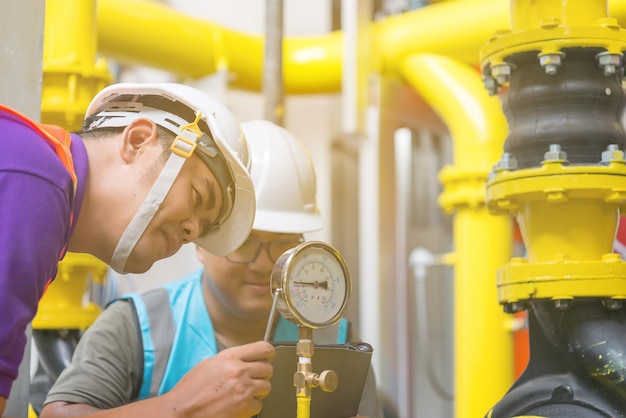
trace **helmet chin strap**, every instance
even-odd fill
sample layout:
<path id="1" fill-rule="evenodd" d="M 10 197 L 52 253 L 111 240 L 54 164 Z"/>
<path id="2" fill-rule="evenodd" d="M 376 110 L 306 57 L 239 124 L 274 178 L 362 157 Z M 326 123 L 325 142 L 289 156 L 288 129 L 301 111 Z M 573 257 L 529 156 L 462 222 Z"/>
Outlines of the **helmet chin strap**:
<path id="1" fill-rule="evenodd" d="M 110 266 L 118 273 L 122 274 L 126 273 L 126 263 L 131 253 L 171 188 L 186 159 L 173 152 L 168 159 L 151 189 L 137 212 L 123 233 L 115 249 L 112 257 Z"/>
<path id="2" fill-rule="evenodd" d="M 197 122 L 203 115 L 198 111 L 195 123 L 188 124 L 181 127 L 181 133 L 176 137 L 171 146 L 172 152 L 139 209 L 125 230 L 117 244 L 112 257 L 110 266 L 118 273 L 123 274 L 127 273 L 126 266 L 129 256 L 167 195 L 185 162 L 193 153 L 197 146 L 197 141 L 201 134 L 197 128 Z"/>

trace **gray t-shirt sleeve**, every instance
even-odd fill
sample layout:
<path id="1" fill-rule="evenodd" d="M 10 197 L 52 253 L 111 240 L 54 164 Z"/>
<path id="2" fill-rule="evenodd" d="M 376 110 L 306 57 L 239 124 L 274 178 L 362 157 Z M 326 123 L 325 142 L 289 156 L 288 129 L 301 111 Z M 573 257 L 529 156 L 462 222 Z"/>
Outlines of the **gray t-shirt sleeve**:
<path id="1" fill-rule="evenodd" d="M 141 378 L 139 364 L 139 339 L 134 312 L 129 301 L 122 300 L 114 303 L 102 312 L 94 323 L 82 336 L 74 354 L 71 365 L 63 371 L 48 394 L 45 403 L 62 402 L 86 404 L 102 409 L 108 409 L 130 403 Z"/>

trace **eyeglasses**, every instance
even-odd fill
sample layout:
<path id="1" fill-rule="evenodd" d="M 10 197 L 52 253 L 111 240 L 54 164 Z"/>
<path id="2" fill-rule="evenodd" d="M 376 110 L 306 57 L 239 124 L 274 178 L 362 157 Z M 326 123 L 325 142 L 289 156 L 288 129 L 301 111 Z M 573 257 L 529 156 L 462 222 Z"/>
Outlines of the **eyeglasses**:
<path id="1" fill-rule="evenodd" d="M 265 248 L 268 256 L 272 263 L 276 263 L 277 260 L 284 252 L 293 248 L 304 241 L 303 237 L 296 239 L 280 239 L 267 242 L 263 242 L 250 237 L 238 249 L 225 256 L 225 258 L 232 263 L 243 264 L 253 263 L 258 257 L 262 248 Z"/>

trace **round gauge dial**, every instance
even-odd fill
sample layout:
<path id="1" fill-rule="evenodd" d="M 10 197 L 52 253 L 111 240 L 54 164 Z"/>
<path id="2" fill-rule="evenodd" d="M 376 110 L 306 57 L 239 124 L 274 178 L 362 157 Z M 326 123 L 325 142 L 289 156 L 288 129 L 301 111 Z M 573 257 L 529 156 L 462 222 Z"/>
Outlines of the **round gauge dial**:
<path id="1" fill-rule="evenodd" d="M 348 304 L 351 290 L 350 278 L 344 261 L 340 254 L 332 247 L 325 243 L 317 241 L 305 242 L 286 252 L 278 259 L 272 272 L 272 291 L 280 290 L 281 296 L 278 300 L 277 309 L 287 319 L 295 323 L 304 325 L 311 328 L 320 328 L 332 325 L 339 320 Z"/>

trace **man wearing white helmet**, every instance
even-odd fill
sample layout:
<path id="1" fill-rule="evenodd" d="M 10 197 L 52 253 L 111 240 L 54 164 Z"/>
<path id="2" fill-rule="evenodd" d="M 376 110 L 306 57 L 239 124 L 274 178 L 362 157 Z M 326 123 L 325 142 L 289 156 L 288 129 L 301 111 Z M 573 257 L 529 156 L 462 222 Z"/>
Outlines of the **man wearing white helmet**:
<path id="1" fill-rule="evenodd" d="M 216 254 L 226 254 L 239 247 L 249 234 L 255 211 L 254 191 L 248 171 L 249 160 L 246 141 L 236 121 L 227 109 L 210 97 L 191 87 L 174 83 L 152 84 L 122 84 L 110 85 L 100 92 L 89 106 L 81 132 L 72 135 L 58 127 L 38 124 L 10 108 L 0 105 L 0 129 L 3 149 L 0 155 L 0 319 L 0 414 L 3 409 L 24 352 L 26 326 L 33 318 L 45 289 L 56 275 L 58 262 L 68 251 L 92 254 L 119 272 L 145 272 L 155 261 L 173 255 L 185 242 L 192 242 Z M 273 356 L 273 348 L 265 343 L 265 354 L 255 357 L 264 361 Z"/>
<path id="2" fill-rule="evenodd" d="M 283 128 L 266 121 L 250 121 L 242 124 L 252 155 L 251 172 L 257 199 L 255 222 L 250 236 L 239 248 L 221 258 L 198 247 L 198 256 L 204 268 L 185 278 L 141 294 L 132 294 L 109 306 L 80 340 L 72 363 L 61 375 L 48 395 L 41 418 L 73 416 L 78 413 L 91 413 L 104 409 L 115 412 L 116 417 L 147 415 L 154 417 L 169 417 L 169 410 L 154 414 L 152 404 L 180 392 L 179 385 L 196 372 L 198 364 L 211 364 L 211 368 L 205 367 L 206 385 L 195 389 L 199 392 L 213 394 L 213 400 L 202 411 L 206 417 L 248 418 L 260 411 L 262 398 L 249 396 L 249 381 L 243 376 L 238 385 L 224 372 L 232 363 L 232 353 L 264 339 L 272 303 L 270 276 L 277 257 L 305 240 L 302 234 L 322 229 L 323 224 L 316 201 L 316 181 L 314 167 L 309 155 L 301 143 Z M 357 340 L 343 318 L 336 326 L 320 330 L 314 336 L 317 343 L 334 344 Z M 362 416 L 381 418 L 382 412 L 378 405 L 375 380 L 370 372 L 359 411 Z M 272 331 L 272 339 L 298 341 L 297 326 L 277 315 Z M 103 364 L 98 358 L 113 358 L 115 363 Z M 194 416 L 180 411 L 180 416 Z"/>

